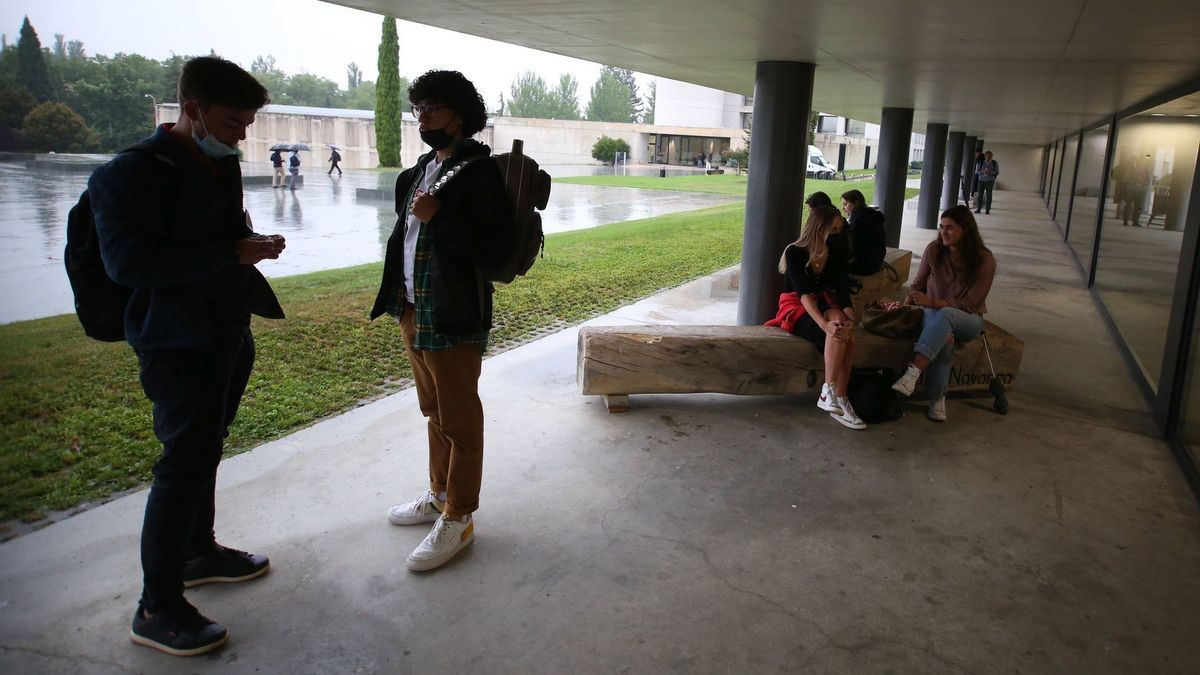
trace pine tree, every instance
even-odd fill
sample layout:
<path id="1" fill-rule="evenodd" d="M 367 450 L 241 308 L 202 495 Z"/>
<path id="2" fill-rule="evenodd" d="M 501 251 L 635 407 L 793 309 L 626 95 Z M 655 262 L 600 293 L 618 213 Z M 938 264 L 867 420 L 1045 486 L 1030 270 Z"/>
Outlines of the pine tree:
<path id="1" fill-rule="evenodd" d="M 401 137 L 402 119 L 400 81 L 398 62 L 399 55 L 397 30 L 394 17 L 384 16 L 382 34 L 378 57 L 378 68 L 379 74 L 376 86 L 375 124 L 376 134 L 376 146 L 380 166 L 393 167 L 401 167 Z"/>
<path id="2" fill-rule="evenodd" d="M 590 90 L 591 96 L 587 108 L 587 119 L 594 121 L 617 122 L 629 122 L 637 120 L 637 111 L 632 102 L 628 85 L 622 81 L 619 68 L 604 66 L 597 81 Z"/>
<path id="3" fill-rule="evenodd" d="M 550 95 L 547 90 L 545 81 L 533 71 L 526 71 L 511 84 L 511 96 L 507 102 L 507 114 L 513 117 L 547 119 L 553 118 L 554 106 L 550 99 Z"/>
<path id="4" fill-rule="evenodd" d="M 578 81 L 568 73 L 560 74 L 559 84 L 549 92 L 550 97 L 554 107 L 553 119 L 570 120 L 579 120 L 581 117 L 578 100 Z"/>
<path id="5" fill-rule="evenodd" d="M 51 100 L 53 96 L 48 69 L 39 39 L 27 16 L 26 16 L 20 31 L 20 37 L 17 44 L 17 83 L 25 88 L 40 102 Z"/>

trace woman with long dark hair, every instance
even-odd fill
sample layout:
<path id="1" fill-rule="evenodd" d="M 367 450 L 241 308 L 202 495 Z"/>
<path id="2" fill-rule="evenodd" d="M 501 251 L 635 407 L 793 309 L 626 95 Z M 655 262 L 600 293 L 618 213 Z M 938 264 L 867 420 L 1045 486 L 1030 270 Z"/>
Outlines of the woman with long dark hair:
<path id="1" fill-rule="evenodd" d="M 848 271 L 849 245 L 845 231 L 845 222 L 833 206 L 814 207 L 798 239 L 786 248 L 779 261 L 779 271 L 785 275 L 785 291 L 780 298 L 780 314 L 768 325 L 778 325 L 809 341 L 822 351 L 824 357 L 825 379 L 817 405 L 842 424 L 853 429 L 864 429 L 866 425 L 854 411 L 847 397 L 847 387 L 856 344 L 852 331 L 856 320 L 850 299 Z"/>
<path id="2" fill-rule="evenodd" d="M 941 422 L 946 421 L 945 398 L 956 343 L 963 344 L 979 336 L 984 328 L 985 301 L 992 285 L 996 269 L 995 259 L 983 243 L 978 226 L 968 206 L 958 205 L 942 212 L 939 225 L 939 236 L 926 247 L 916 277 L 910 286 L 908 302 L 923 308 L 922 333 L 914 345 L 912 360 L 906 371 L 893 385 L 893 390 L 910 397 L 923 372 L 929 403 L 927 418 Z"/>

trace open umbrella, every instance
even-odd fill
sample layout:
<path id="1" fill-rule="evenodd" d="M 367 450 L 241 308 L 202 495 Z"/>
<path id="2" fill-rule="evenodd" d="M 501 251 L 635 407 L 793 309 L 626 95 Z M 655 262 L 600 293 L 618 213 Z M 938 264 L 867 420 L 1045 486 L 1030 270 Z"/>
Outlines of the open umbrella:
<path id="1" fill-rule="evenodd" d="M 339 150 L 339 151 L 344 148 L 338 144 L 328 144 L 328 147 L 334 149 Z"/>
<path id="2" fill-rule="evenodd" d="M 274 151 L 289 151 L 293 148 L 291 144 L 283 143 L 277 143 L 271 146 L 270 146 L 269 150 Z"/>
<path id="3" fill-rule="evenodd" d="M 289 149 L 293 151 L 311 151 L 311 147 L 307 144 L 303 143 L 295 143 L 290 145 Z"/>

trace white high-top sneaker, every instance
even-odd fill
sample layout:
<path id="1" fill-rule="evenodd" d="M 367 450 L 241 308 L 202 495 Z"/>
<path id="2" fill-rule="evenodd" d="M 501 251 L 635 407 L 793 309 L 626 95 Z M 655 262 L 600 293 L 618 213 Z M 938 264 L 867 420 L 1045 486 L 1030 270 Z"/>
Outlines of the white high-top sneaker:
<path id="1" fill-rule="evenodd" d="M 835 387 L 835 383 L 824 383 L 819 397 L 817 403 L 817 407 L 824 411 L 832 413 L 841 413 L 842 410 L 838 404 Z"/>
<path id="2" fill-rule="evenodd" d="M 910 363 L 904 374 L 892 385 L 892 389 L 907 397 L 912 395 L 918 380 L 921 375 L 921 370 L 914 365 Z"/>

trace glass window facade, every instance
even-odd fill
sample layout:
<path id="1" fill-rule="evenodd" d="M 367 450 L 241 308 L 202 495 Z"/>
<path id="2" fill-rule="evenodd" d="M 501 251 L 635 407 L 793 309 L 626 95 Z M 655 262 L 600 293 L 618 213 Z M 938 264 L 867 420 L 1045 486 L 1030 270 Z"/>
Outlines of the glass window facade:
<path id="1" fill-rule="evenodd" d="M 1200 94 L 1180 99 L 1119 121 L 1110 179 L 1112 197 L 1106 201 L 1094 284 L 1118 330 L 1152 389 L 1158 392 L 1164 356 L 1168 323 L 1173 311 L 1182 311 L 1173 304 L 1185 226 L 1200 143 Z"/>
<path id="2" fill-rule="evenodd" d="M 1052 218 L 1061 224 L 1065 224 L 1074 175 L 1075 165 L 1079 136 L 1067 137 L 1061 157 L 1062 159 L 1059 169 L 1055 187 L 1055 194 L 1052 206 Z"/>
<path id="3" fill-rule="evenodd" d="M 1084 133 L 1081 143 L 1078 172 L 1075 183 L 1068 224 L 1068 241 L 1085 271 L 1090 269 L 1095 239 L 1097 220 L 1103 198 L 1105 154 L 1109 135 L 1109 125 Z"/>

